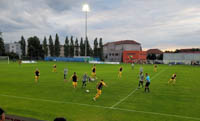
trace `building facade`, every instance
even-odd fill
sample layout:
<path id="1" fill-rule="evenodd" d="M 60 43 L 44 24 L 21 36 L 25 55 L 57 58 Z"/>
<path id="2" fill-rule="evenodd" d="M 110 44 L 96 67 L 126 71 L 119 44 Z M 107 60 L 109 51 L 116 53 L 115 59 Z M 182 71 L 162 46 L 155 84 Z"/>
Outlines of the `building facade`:
<path id="1" fill-rule="evenodd" d="M 19 42 L 15 42 L 13 43 L 6 43 L 5 46 L 5 52 L 8 53 L 12 53 L 10 52 L 16 53 L 20 58 L 22 54 L 21 45 Z"/>
<path id="2" fill-rule="evenodd" d="M 126 63 L 142 63 L 146 62 L 147 52 L 145 51 L 124 51 L 123 54 L 123 62 Z"/>
<path id="3" fill-rule="evenodd" d="M 142 49 L 141 44 L 133 40 L 123 40 L 121 41 L 111 42 L 104 44 L 103 51 L 104 55 L 104 59 L 105 61 L 118 62 L 122 62 L 123 60 L 123 51 L 142 51 Z"/>
<path id="4" fill-rule="evenodd" d="M 161 55 L 162 54 L 164 53 L 160 50 L 158 49 L 150 49 L 148 50 L 147 51 L 147 55 L 151 54 L 155 54 L 156 56 L 157 57 Z"/>
<path id="5" fill-rule="evenodd" d="M 166 64 L 174 63 L 175 64 L 190 64 L 198 62 L 199 64 L 200 60 L 200 53 L 164 53 L 163 56 L 163 63 Z"/>

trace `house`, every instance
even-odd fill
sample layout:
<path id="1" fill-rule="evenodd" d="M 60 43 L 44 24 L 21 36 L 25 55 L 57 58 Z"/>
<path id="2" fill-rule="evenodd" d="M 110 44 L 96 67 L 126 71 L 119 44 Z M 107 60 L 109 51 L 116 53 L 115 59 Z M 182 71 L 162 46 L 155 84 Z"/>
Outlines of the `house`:
<path id="1" fill-rule="evenodd" d="M 104 44 L 103 48 L 104 58 L 105 61 L 118 62 L 122 62 L 123 60 L 123 51 L 142 51 L 142 49 L 141 44 L 137 42 L 134 40 L 120 40 L 122 41 L 109 42 L 105 44 Z"/>
<path id="2" fill-rule="evenodd" d="M 13 43 L 7 43 L 3 46 L 5 46 L 5 52 L 8 53 L 12 53 L 10 52 L 16 53 L 20 58 L 22 54 L 21 45 L 19 42 L 15 42 Z"/>

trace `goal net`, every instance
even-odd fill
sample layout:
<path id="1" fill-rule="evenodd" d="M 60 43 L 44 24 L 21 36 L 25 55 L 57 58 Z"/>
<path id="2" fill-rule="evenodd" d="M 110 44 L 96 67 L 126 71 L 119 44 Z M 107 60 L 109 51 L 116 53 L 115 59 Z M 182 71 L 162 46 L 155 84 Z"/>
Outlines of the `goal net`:
<path id="1" fill-rule="evenodd" d="M 0 56 L 0 64 L 9 64 L 9 56 Z"/>

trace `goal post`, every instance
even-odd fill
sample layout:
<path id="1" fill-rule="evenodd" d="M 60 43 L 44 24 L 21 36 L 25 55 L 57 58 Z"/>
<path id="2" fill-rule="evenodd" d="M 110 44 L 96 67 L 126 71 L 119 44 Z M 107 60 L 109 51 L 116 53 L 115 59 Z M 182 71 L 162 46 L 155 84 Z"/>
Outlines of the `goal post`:
<path id="1" fill-rule="evenodd" d="M 1 64 L 5 63 L 9 64 L 10 61 L 9 56 L 0 56 L 0 63 L 3 63 Z"/>

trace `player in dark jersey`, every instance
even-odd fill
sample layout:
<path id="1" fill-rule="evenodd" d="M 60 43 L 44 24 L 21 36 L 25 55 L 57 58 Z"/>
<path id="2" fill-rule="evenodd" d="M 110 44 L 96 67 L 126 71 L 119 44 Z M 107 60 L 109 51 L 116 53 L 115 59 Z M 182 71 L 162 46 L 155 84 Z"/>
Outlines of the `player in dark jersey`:
<path id="1" fill-rule="evenodd" d="M 35 75 L 35 82 L 37 83 L 39 79 L 40 73 L 41 72 L 37 69 L 36 68 Z"/>
<path id="2" fill-rule="evenodd" d="M 168 82 L 168 84 L 172 84 L 170 83 L 175 84 L 176 82 L 176 73 L 174 73 Z"/>
<path id="3" fill-rule="evenodd" d="M 96 65 L 94 63 L 92 70 L 91 77 L 95 79 L 96 79 Z"/>
<path id="4" fill-rule="evenodd" d="M 97 87 L 97 93 L 95 97 L 93 99 L 95 102 L 97 98 L 101 95 L 103 86 L 106 86 L 107 88 L 107 86 L 104 81 L 105 80 L 101 80 L 97 85 L 96 89 Z"/>
<path id="5" fill-rule="evenodd" d="M 73 87 L 76 88 L 77 86 L 78 77 L 77 76 L 75 71 L 74 73 L 71 77 L 70 80 L 72 80 Z"/>
<path id="6" fill-rule="evenodd" d="M 121 78 L 122 76 L 122 72 L 123 70 L 122 65 L 119 70 L 119 72 L 118 77 Z"/>
<path id="7" fill-rule="evenodd" d="M 55 63 L 53 66 L 53 68 L 52 72 L 56 72 L 56 69 L 57 67 Z"/>

